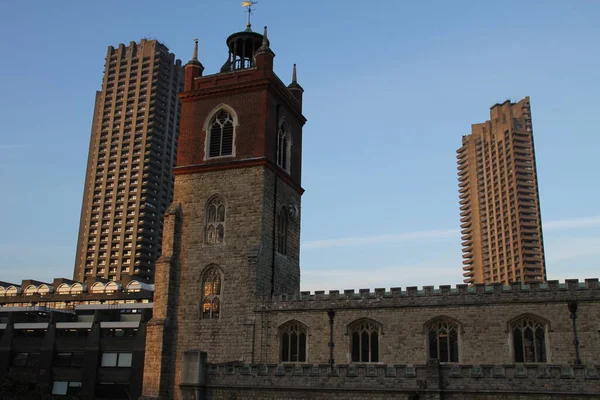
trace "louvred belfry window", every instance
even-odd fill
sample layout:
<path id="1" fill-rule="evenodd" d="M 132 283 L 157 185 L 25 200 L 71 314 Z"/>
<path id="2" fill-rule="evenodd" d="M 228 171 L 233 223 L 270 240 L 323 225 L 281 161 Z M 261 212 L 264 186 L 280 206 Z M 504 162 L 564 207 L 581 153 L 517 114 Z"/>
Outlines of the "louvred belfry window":
<path id="1" fill-rule="evenodd" d="M 219 271 L 216 267 L 212 267 L 204 274 L 203 285 L 202 318 L 209 319 L 219 318 L 221 297 L 221 275 Z"/>
<path id="2" fill-rule="evenodd" d="M 224 201 L 221 197 L 215 195 L 208 203 L 206 213 L 206 244 L 221 244 L 224 242 L 225 214 L 226 213 Z"/>
<path id="3" fill-rule="evenodd" d="M 289 125 L 284 120 L 280 125 L 277 138 L 277 164 L 282 168 L 288 172 L 290 171 L 290 160 L 291 142 Z"/>
<path id="4" fill-rule="evenodd" d="M 288 228 L 288 213 L 286 207 L 282 207 L 277 217 L 277 252 L 282 255 L 287 255 L 287 250 Z"/>
<path id="5" fill-rule="evenodd" d="M 208 157 L 214 157 L 229 156 L 233 154 L 234 124 L 232 117 L 226 110 L 220 110 L 215 115 L 211 121 L 209 128 L 209 146 Z"/>

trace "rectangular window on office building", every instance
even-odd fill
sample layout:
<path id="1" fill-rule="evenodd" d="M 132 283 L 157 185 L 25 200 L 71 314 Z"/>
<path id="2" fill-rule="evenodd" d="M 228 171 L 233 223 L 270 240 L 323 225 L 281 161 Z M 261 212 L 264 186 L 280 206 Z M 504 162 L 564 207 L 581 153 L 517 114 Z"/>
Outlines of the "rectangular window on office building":
<path id="1" fill-rule="evenodd" d="M 54 381 L 52 388 L 52 395 L 76 395 L 80 394 L 81 390 L 82 383 L 80 382 Z"/>
<path id="2" fill-rule="evenodd" d="M 132 353 L 103 353 L 101 360 L 101 367 L 131 367 L 132 363 Z"/>

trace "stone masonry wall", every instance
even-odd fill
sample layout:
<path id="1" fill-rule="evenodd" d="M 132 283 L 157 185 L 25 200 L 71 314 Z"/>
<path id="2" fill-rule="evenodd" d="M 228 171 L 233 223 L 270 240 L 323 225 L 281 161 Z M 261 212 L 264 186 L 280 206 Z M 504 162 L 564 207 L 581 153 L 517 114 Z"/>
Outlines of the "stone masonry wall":
<path id="1" fill-rule="evenodd" d="M 433 360 L 425 364 L 416 365 L 339 365 L 331 369 L 326 365 L 209 365 L 202 399 L 207 400 L 332 399 L 468 400 L 580 399 L 596 399 L 600 391 L 599 366 L 521 365 L 441 365 Z M 184 398 L 193 400 L 191 388 L 183 388 Z"/>
<path id="2" fill-rule="evenodd" d="M 183 351 L 200 350 L 207 352 L 209 362 L 252 362 L 254 356 L 253 339 L 255 335 L 254 312 L 257 297 L 270 293 L 272 260 L 271 246 L 272 230 L 273 172 L 262 166 L 176 176 L 176 190 L 174 204 L 181 204 L 181 252 L 177 263 L 178 275 L 170 290 L 175 291 L 175 308 L 168 317 L 175 319 L 177 328 L 171 340 L 176 344 L 173 371 L 167 373 L 174 382 L 180 382 L 180 367 Z M 223 274 L 220 317 L 216 319 L 201 319 L 202 277 L 207 268 L 217 265 Z M 210 245 L 205 243 L 205 213 L 207 201 L 217 193 L 227 201 L 224 245 Z M 290 260 L 277 260 L 276 271 L 283 270 L 290 283 L 279 283 L 287 289 L 297 290 L 299 286 L 298 252 L 299 248 L 299 224 L 291 225 L 294 233 L 290 238 Z M 286 191 L 286 184 L 280 183 L 278 189 L 278 203 L 284 203 L 293 192 Z M 297 278 L 290 278 L 293 269 Z"/>
<path id="3" fill-rule="evenodd" d="M 273 238 L 273 228 L 276 223 L 274 211 L 281 212 L 282 206 L 288 209 L 293 202 L 297 206 L 299 214 L 301 198 L 299 193 L 288 185 L 273 172 L 265 169 L 265 192 L 263 205 L 264 209 L 264 216 L 262 228 L 262 235 L 263 251 L 268 257 L 262 259 L 270 264 L 265 269 L 271 270 L 272 252 L 274 243 Z M 300 267 L 299 263 L 300 253 L 300 214 L 296 221 L 288 216 L 287 254 L 283 255 L 275 252 L 275 275 L 273 293 L 277 294 L 298 292 L 300 288 Z M 277 190 L 276 203 L 275 209 L 273 204 L 275 190 Z M 269 296 L 271 292 L 263 294 Z M 264 287 L 270 287 L 270 283 Z M 258 292 L 261 297 L 262 293 Z"/>
<path id="4" fill-rule="evenodd" d="M 597 278 L 585 282 L 569 281 L 562 285 L 552 281 L 545 285 L 533 284 L 526 286 L 479 285 L 469 288 L 465 285 L 455 287 L 443 286 L 439 289 L 425 287 L 423 291 L 408 287 L 406 291 L 395 288 L 388 292 L 383 289 L 369 290 L 323 293 L 310 294 L 305 292 L 292 296 L 280 296 L 272 301 L 265 301 L 257 310 L 257 318 L 263 322 L 257 327 L 267 339 L 255 344 L 265 356 L 260 362 L 277 364 L 280 359 L 278 327 L 291 320 L 296 320 L 308 326 L 307 351 L 307 363 L 327 363 L 329 359 L 329 325 L 328 310 L 334 310 L 334 360 L 338 363 L 350 363 L 350 343 L 347 326 L 360 318 L 368 318 L 382 324 L 380 343 L 380 362 L 389 364 L 402 363 L 421 364 L 429 358 L 425 331 L 426 323 L 438 317 L 447 317 L 459 323 L 459 362 L 470 364 L 513 364 L 513 350 L 509 322 L 526 313 L 546 321 L 547 363 L 572 364 L 575 360 L 572 324 L 567 303 L 578 302 L 577 326 L 582 364 L 595 364 L 600 358 L 600 292 Z"/>

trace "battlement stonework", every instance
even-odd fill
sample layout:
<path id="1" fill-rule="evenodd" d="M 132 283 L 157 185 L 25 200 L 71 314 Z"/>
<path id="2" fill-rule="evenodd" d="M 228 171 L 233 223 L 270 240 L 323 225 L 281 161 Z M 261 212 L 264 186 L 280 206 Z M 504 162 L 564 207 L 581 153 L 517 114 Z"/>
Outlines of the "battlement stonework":
<path id="1" fill-rule="evenodd" d="M 599 366 L 543 365 L 532 364 L 510 365 L 444 365 L 432 360 L 425 364 L 364 365 L 340 364 L 332 368 L 327 364 L 277 365 L 221 365 L 209 364 L 205 366 L 206 383 L 203 387 L 206 398 L 215 400 L 224 399 L 248 400 L 269 399 L 404 399 L 410 400 L 467 399 L 497 399 L 500 394 L 502 399 L 596 399 L 600 390 Z M 193 399 L 193 386 L 183 386 L 184 399 Z"/>
<path id="2" fill-rule="evenodd" d="M 483 303 L 513 302 L 521 300 L 528 302 L 564 301 L 583 300 L 598 300 L 600 296 L 600 288 L 597 277 L 581 282 L 577 279 L 567 280 L 563 283 L 555 280 L 539 283 L 534 282 L 526 284 L 516 282 L 510 285 L 496 284 L 478 284 L 470 286 L 466 284 L 460 284 L 453 287 L 449 285 L 442 285 L 437 288 L 433 286 L 425 286 L 420 289 L 416 286 L 408 287 L 404 290 L 398 286 L 388 290 L 384 288 L 368 289 L 351 289 L 341 292 L 337 290 L 312 292 L 306 291 L 289 294 L 284 294 L 262 299 L 265 304 L 270 304 L 272 308 L 284 309 L 305 308 L 315 309 L 332 307 L 351 307 L 356 304 L 362 307 L 371 305 L 376 307 L 387 306 L 399 307 L 408 306 L 441 305 Z"/>

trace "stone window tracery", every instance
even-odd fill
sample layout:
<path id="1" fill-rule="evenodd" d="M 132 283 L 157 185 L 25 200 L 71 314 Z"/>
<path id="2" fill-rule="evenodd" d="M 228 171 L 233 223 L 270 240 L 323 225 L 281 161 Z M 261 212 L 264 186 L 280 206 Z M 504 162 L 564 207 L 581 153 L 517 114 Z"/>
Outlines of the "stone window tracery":
<path id="1" fill-rule="evenodd" d="M 279 328 L 280 346 L 280 358 L 281 362 L 306 362 L 307 356 L 307 329 L 305 325 L 297 321 L 290 321 Z"/>
<path id="2" fill-rule="evenodd" d="M 287 209 L 285 206 L 280 209 L 280 211 L 277 216 L 277 252 L 283 255 L 287 255 L 288 228 L 288 214 Z"/>
<path id="3" fill-rule="evenodd" d="M 350 347 L 351 361 L 354 362 L 379 362 L 379 341 L 381 333 L 381 325 L 373 321 L 366 319 L 362 319 L 355 322 L 349 326 Z"/>
<path id="4" fill-rule="evenodd" d="M 208 129 L 209 138 L 208 155 L 209 158 L 216 157 L 229 156 L 233 154 L 234 128 L 234 121 L 230 113 L 223 109 L 219 109 L 215 114 L 211 120 Z"/>
<path id="5" fill-rule="evenodd" d="M 289 125 L 284 119 L 280 124 L 279 127 L 277 139 L 277 165 L 279 166 L 289 173 L 290 171 L 291 139 L 291 135 Z"/>
<path id="6" fill-rule="evenodd" d="M 224 243 L 225 218 L 226 214 L 226 206 L 224 200 L 219 196 L 214 196 L 208 201 L 206 209 L 206 229 L 205 227 L 206 236 L 205 240 L 207 244 L 211 244 L 211 245 Z"/>
<path id="7" fill-rule="evenodd" d="M 428 324 L 426 328 L 429 351 L 429 358 L 438 360 L 441 362 L 459 362 L 459 346 L 458 341 L 459 325 L 451 320 L 443 318 L 440 318 Z"/>
<path id="8" fill-rule="evenodd" d="M 513 345 L 514 361 L 519 363 L 526 362 L 536 362 L 543 363 L 547 361 L 546 337 L 546 324 L 530 316 L 523 316 L 512 322 L 511 327 L 512 339 Z"/>
<path id="9" fill-rule="evenodd" d="M 221 304 L 221 294 L 222 278 L 221 273 L 217 267 L 210 267 L 204 274 L 202 285 L 202 319 L 218 319 L 220 314 Z"/>

